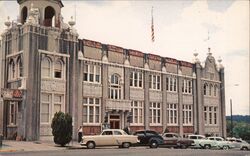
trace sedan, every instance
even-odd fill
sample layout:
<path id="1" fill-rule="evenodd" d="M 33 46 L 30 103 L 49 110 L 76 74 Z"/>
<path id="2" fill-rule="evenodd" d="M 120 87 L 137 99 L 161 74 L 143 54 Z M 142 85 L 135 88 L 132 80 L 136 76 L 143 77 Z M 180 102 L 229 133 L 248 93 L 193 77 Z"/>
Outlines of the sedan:
<path id="1" fill-rule="evenodd" d="M 117 146 L 125 148 L 129 148 L 132 145 L 137 143 L 138 141 L 137 136 L 129 135 L 125 132 L 123 130 L 117 129 L 105 129 L 107 130 L 103 130 L 103 132 L 99 135 L 88 136 L 84 136 L 82 137 L 82 141 L 79 143 L 83 146 L 87 146 L 88 149 L 92 149 L 98 146 Z"/>

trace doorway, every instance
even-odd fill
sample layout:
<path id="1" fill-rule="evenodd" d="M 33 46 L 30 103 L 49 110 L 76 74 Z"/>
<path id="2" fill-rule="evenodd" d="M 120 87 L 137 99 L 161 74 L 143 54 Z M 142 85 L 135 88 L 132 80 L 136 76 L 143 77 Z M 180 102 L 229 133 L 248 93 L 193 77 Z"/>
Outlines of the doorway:
<path id="1" fill-rule="evenodd" d="M 110 129 L 120 129 L 120 115 L 110 115 Z"/>

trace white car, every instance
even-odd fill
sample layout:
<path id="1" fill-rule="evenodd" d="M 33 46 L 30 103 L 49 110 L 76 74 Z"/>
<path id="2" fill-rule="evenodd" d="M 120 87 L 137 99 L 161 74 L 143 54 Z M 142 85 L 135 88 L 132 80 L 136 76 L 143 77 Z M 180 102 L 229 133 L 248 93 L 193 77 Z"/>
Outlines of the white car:
<path id="1" fill-rule="evenodd" d="M 81 145 L 86 146 L 90 149 L 94 148 L 97 146 L 117 146 L 125 148 L 129 148 L 130 146 L 139 142 L 138 137 L 133 135 L 128 135 L 127 133 L 120 129 L 104 129 L 100 135 L 84 136 L 83 135 L 82 140 L 80 143 Z"/>
<path id="2" fill-rule="evenodd" d="M 225 149 L 226 150 L 234 147 L 232 143 L 223 139 L 222 137 L 208 137 L 208 139 L 214 141 L 215 144 L 217 148 L 221 149 Z"/>
<path id="3" fill-rule="evenodd" d="M 237 148 L 241 149 L 242 150 L 250 150 L 250 144 L 245 141 L 241 139 L 231 138 L 227 138 L 227 140 L 231 142 L 231 145 L 232 143 L 234 147 Z"/>
<path id="4" fill-rule="evenodd" d="M 216 143 L 213 141 L 206 138 L 205 136 L 201 135 L 188 135 L 188 139 L 190 139 L 194 141 L 195 145 L 194 144 L 193 148 L 200 148 L 209 149 L 215 147 L 216 147 Z"/>

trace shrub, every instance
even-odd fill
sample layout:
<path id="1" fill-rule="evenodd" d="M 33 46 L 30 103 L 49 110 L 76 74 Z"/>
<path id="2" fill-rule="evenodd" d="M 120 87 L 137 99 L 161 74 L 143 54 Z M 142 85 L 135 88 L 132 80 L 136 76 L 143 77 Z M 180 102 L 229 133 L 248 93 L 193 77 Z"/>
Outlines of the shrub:
<path id="1" fill-rule="evenodd" d="M 69 143 L 72 139 L 72 118 L 68 113 L 64 114 L 63 112 L 56 112 L 52 121 L 51 127 L 52 129 L 52 133 L 54 137 L 54 140 L 55 144 L 60 144 L 58 145 L 64 146 Z"/>

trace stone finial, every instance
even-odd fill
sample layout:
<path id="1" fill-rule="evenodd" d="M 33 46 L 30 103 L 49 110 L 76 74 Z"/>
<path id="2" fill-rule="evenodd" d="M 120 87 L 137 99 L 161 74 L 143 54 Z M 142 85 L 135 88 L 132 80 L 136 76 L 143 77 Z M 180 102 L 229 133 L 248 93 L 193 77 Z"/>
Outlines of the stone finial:
<path id="1" fill-rule="evenodd" d="M 224 67 L 221 62 L 222 62 L 222 60 L 220 56 L 218 59 L 218 67 L 217 65 L 218 70 L 225 68 Z"/>
<path id="2" fill-rule="evenodd" d="M 200 60 L 198 58 L 198 53 L 196 52 L 192 55 L 194 55 L 194 61 L 192 62 L 196 63 L 200 63 Z"/>
<path id="3" fill-rule="evenodd" d="M 105 55 L 103 55 L 102 60 L 102 62 L 108 62 L 108 57 Z"/>
<path id="4" fill-rule="evenodd" d="M 11 24 L 9 15 L 7 18 L 7 21 L 5 22 L 4 23 L 7 28 L 9 28 Z"/>
<path id="5" fill-rule="evenodd" d="M 148 63 L 145 63 L 144 66 L 145 69 L 149 69 L 149 67 Z"/>
<path id="6" fill-rule="evenodd" d="M 208 54 L 207 52 L 208 56 L 212 56 L 211 49 L 212 48 L 208 47 Z"/>
<path id="7" fill-rule="evenodd" d="M 84 58 L 83 53 L 82 51 L 78 51 L 78 59 L 83 59 Z"/>

